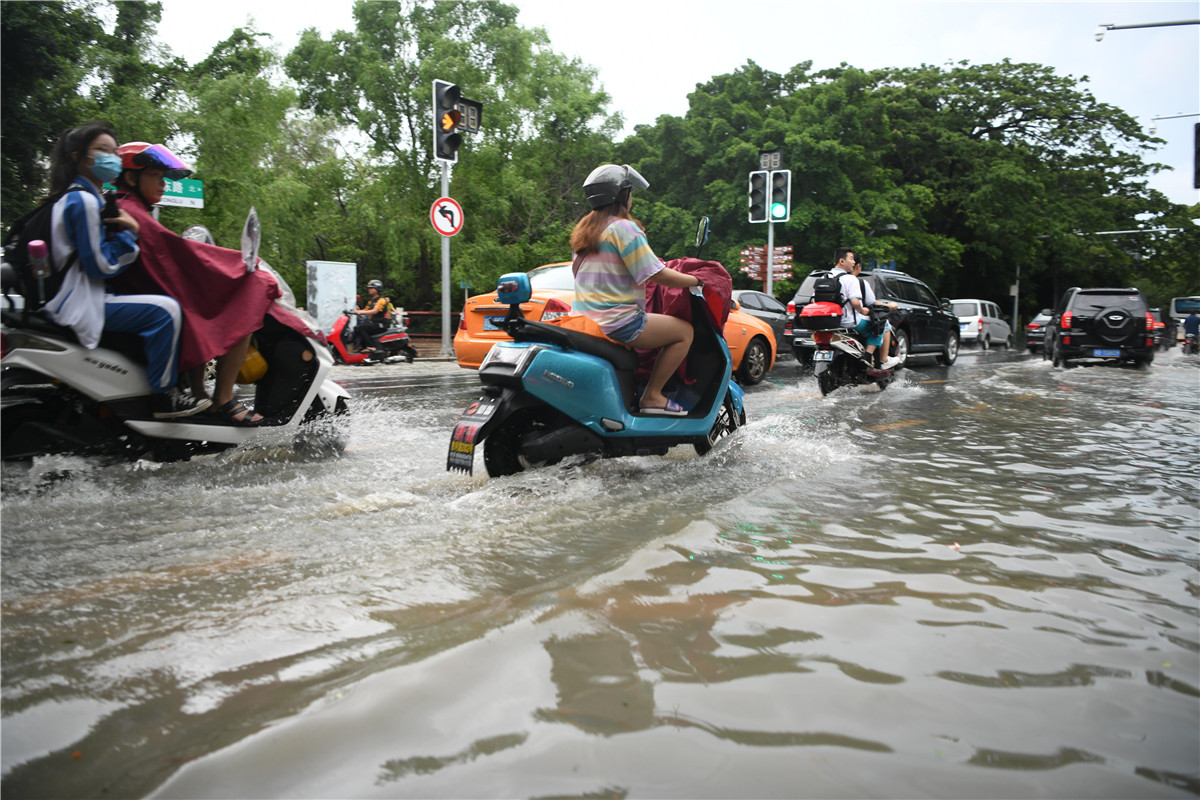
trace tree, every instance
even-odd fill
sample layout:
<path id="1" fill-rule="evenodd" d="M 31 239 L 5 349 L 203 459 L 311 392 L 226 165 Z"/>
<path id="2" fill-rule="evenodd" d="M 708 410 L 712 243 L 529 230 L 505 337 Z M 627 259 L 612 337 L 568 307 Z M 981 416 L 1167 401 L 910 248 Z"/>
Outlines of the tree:
<path id="1" fill-rule="evenodd" d="M 0 157 L 2 165 L 0 196 L 4 227 L 33 206 L 46 191 L 50 152 L 59 134 L 87 119 L 94 108 L 78 90 L 90 69 L 90 58 L 103 32 L 92 2 L 5 2 L 0 19 L 0 69 L 4 78 L 0 83 Z"/>
<path id="2" fill-rule="evenodd" d="M 394 282 L 408 305 L 434 306 L 440 293 L 440 241 L 428 222 L 428 209 L 439 193 L 440 165 L 432 159 L 430 122 L 433 78 L 457 82 L 468 96 L 484 104 L 483 131 L 467 137 L 453 171 L 452 193 L 464 204 L 469 222 L 454 240 L 454 276 L 482 288 L 507 269 L 523 269 L 564 257 L 569 226 L 580 216 L 578 187 L 586 173 L 608 156 L 619 119 L 605 115 L 606 94 L 591 87 L 595 72 L 550 51 L 544 30 L 525 30 L 516 25 L 517 8 L 501 3 L 406 1 L 389 3 L 357 2 L 354 9 L 356 30 L 335 32 L 327 41 L 309 30 L 285 61 L 286 72 L 299 84 L 301 105 L 357 130 L 374 165 L 365 185 L 349 199 L 347 221 L 363 226 L 356 237 L 367 249 L 355 260 L 368 265 L 369 276 Z"/>
<path id="3" fill-rule="evenodd" d="M 1077 236 L 1073 232 L 1137 228 L 1182 212 L 1146 186 L 1145 178 L 1162 166 L 1144 159 L 1154 143 L 1125 112 L 1096 101 L 1075 78 L 1058 76 L 1049 66 L 1004 63 L 862 71 L 846 65 L 814 74 L 806 62 L 780 76 L 751 63 L 729 75 L 717 76 L 690 97 L 690 107 L 684 118 L 662 117 L 621 144 L 621 154 L 651 180 L 643 217 L 650 226 L 680 210 L 714 215 L 714 256 L 736 265 L 738 250 L 765 241 L 766 227 L 746 222 L 746 175 L 757 166 L 758 151 L 780 149 L 792 174 L 792 220 L 776 227 L 776 244 L 793 244 L 797 278 L 780 285 L 780 297 L 793 291 L 809 267 L 826 266 L 836 245 L 856 245 L 866 258 L 890 261 L 928 281 L 939 293 L 1004 298 L 1020 263 L 1023 287 L 1034 286 L 1029 306 L 1049 304 L 1042 298 L 1061 282 L 1127 282 L 1135 265 L 1148 263 L 1150 238 L 1127 241 Z M 676 241 L 684 228 L 676 223 L 667 228 Z M 871 236 L 894 224 L 896 234 Z"/>

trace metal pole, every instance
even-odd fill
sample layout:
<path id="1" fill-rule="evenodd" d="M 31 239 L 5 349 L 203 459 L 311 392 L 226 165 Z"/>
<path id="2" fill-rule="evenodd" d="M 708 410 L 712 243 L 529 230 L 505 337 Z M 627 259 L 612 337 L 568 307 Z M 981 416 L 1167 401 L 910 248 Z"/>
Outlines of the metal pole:
<path id="1" fill-rule="evenodd" d="M 453 355 L 451 328 L 450 246 L 450 237 L 442 235 L 442 271 L 441 275 L 442 289 L 442 335 L 441 356 Z M 441 197 L 449 197 L 449 175 L 450 169 L 449 162 L 442 161 Z"/>
<path id="2" fill-rule="evenodd" d="M 773 273 L 774 225 L 773 221 L 768 219 L 768 239 L 766 251 L 766 271 L 764 287 L 764 293 L 773 297 Z"/>
<path id="3" fill-rule="evenodd" d="M 1015 289 L 1013 299 L 1012 329 L 1014 334 L 1017 332 L 1018 324 L 1018 306 L 1020 283 L 1020 266 L 1018 262 L 1016 269 L 1016 276 Z"/>

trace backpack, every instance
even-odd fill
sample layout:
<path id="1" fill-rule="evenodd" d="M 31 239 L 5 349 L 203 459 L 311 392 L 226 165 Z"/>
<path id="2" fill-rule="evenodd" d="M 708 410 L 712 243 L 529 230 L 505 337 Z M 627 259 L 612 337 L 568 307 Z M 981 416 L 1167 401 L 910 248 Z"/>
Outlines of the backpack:
<path id="1" fill-rule="evenodd" d="M 847 273 L 832 274 L 828 273 L 817 278 L 813 285 L 813 291 L 812 302 L 823 302 L 834 303 L 841 307 L 845 306 L 846 301 L 843 296 L 840 276 Z"/>
<path id="2" fill-rule="evenodd" d="M 55 203 L 69 192 L 84 190 L 81 186 L 75 185 L 47 200 L 15 221 L 5 236 L 3 247 L 5 260 L 15 268 L 19 282 L 19 290 L 25 301 L 25 314 L 40 308 L 57 294 L 68 270 L 77 258 L 78 253 L 73 251 L 61 268 L 56 268 L 51 247 L 52 210 Z M 28 252 L 28 243 L 41 239 L 46 243 L 50 273 L 39 282 L 33 271 Z"/>

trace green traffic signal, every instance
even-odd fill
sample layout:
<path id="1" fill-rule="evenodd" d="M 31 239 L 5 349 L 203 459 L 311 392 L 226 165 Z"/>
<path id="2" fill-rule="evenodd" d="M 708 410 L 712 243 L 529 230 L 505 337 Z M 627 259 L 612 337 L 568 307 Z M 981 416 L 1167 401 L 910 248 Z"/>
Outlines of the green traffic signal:
<path id="1" fill-rule="evenodd" d="M 790 192 L 791 170 L 775 170 L 770 172 L 771 188 L 771 194 L 770 217 L 772 222 L 782 222 L 790 220 Z"/>

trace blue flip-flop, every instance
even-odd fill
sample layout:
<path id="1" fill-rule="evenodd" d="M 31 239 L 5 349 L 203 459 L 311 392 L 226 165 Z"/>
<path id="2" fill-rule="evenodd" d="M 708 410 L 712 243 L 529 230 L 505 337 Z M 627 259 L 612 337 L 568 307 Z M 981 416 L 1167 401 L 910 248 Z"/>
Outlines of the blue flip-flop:
<path id="1" fill-rule="evenodd" d="M 639 412 L 644 415 L 673 416 L 685 416 L 689 411 L 675 401 L 668 399 L 665 407 L 640 407 Z"/>

